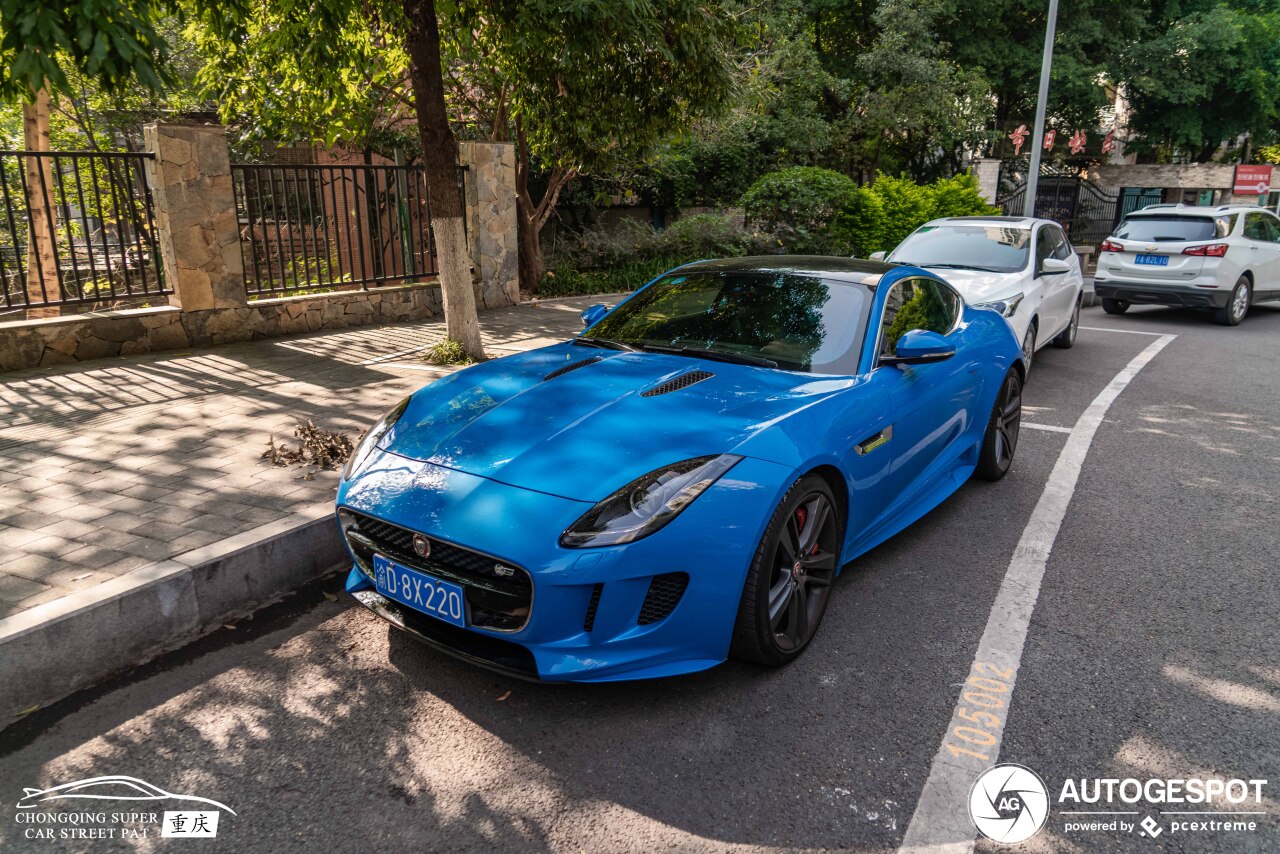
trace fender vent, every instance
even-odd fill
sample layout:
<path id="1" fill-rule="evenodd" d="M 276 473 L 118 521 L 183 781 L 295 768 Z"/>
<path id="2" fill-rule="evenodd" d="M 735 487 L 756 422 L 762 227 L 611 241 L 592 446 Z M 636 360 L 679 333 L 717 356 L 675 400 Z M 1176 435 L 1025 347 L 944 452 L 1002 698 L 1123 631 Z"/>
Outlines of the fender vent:
<path id="1" fill-rule="evenodd" d="M 561 367 L 551 372 L 544 377 L 544 381 L 550 380 L 586 366 L 602 361 L 602 357 L 590 357 Z"/>
<path id="2" fill-rule="evenodd" d="M 682 572 L 654 575 L 642 605 L 638 619 L 639 626 L 655 623 L 667 617 L 679 602 L 688 584 L 689 576 Z"/>
<path id="3" fill-rule="evenodd" d="M 584 621 L 584 631 L 588 632 L 592 631 L 603 587 L 603 583 L 597 583 L 594 586 Z"/>
<path id="4" fill-rule="evenodd" d="M 694 370 L 678 376 L 664 382 L 642 393 L 642 397 L 652 397 L 680 390 L 715 376 L 715 374 L 699 370 Z"/>

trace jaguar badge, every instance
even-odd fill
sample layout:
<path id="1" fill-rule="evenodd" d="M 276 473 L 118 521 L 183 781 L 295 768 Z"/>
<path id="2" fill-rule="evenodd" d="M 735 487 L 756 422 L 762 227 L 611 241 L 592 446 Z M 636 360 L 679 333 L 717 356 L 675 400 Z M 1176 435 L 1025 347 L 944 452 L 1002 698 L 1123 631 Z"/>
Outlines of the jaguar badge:
<path id="1" fill-rule="evenodd" d="M 415 533 L 412 540 L 413 550 L 419 557 L 426 558 L 430 556 L 431 550 L 430 540 L 422 534 Z"/>

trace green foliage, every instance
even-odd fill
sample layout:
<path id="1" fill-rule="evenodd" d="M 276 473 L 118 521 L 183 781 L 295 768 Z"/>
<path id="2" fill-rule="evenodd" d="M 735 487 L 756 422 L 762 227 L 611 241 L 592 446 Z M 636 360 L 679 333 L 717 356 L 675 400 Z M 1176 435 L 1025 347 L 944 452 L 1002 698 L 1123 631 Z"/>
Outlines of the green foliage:
<path id="1" fill-rule="evenodd" d="M 750 231 L 738 221 L 723 214 L 704 214 L 680 219 L 665 229 L 656 230 L 646 223 L 626 218 L 613 227 L 600 226 L 583 231 L 570 245 L 559 248 L 539 286 L 539 295 L 543 297 L 631 291 L 671 268 L 692 261 L 712 258 L 764 254 L 778 249 L 777 241 L 768 235 Z"/>
<path id="2" fill-rule="evenodd" d="M 976 176 L 971 172 L 965 172 L 946 179 L 940 179 L 931 186 L 933 198 L 932 218 L 944 217 L 1000 214 L 1003 210 L 987 203 L 981 196 Z"/>
<path id="3" fill-rule="evenodd" d="M 866 188 L 859 187 L 843 198 L 829 226 L 830 245 L 837 254 L 866 257 L 883 246 L 886 215 L 884 203 L 879 195 Z"/>
<path id="4" fill-rule="evenodd" d="M 749 220 L 776 234 L 793 253 L 825 253 L 830 247 L 829 227 L 833 218 L 857 188 L 851 179 L 837 172 L 817 167 L 794 167 L 765 175 L 755 182 L 742 197 L 741 203 Z"/>
<path id="5" fill-rule="evenodd" d="M 422 359 L 430 364 L 441 365 L 472 365 L 475 361 L 460 342 L 450 339 L 445 339 L 438 342 L 428 349 Z"/>
<path id="6" fill-rule="evenodd" d="M 879 175 L 870 190 L 881 200 L 883 216 L 880 232 L 881 244 L 879 248 L 888 249 L 895 246 L 919 225 L 933 218 L 935 196 L 929 186 L 917 184 L 907 178 Z"/>
<path id="7" fill-rule="evenodd" d="M 945 330 L 949 324 L 950 314 L 933 287 L 916 287 L 911 297 L 899 309 L 885 335 L 885 340 L 893 343 L 895 351 L 898 339 L 906 332 L 914 329 Z"/>

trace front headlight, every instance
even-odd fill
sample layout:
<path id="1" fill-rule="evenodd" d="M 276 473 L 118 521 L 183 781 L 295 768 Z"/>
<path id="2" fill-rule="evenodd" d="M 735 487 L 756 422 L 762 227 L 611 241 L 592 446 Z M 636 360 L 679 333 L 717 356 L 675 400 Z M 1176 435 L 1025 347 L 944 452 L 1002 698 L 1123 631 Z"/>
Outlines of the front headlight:
<path id="1" fill-rule="evenodd" d="M 342 479 L 346 480 L 357 473 L 373 450 L 400 418 L 406 410 L 411 398 L 406 397 L 367 430 L 356 445 L 342 472 Z"/>
<path id="2" fill-rule="evenodd" d="M 1013 316 L 1022 300 L 1024 299 L 1024 294 L 1020 292 L 1010 297 L 1004 299 L 975 304 L 975 308 L 983 308 L 997 311 L 1007 318 Z"/>
<path id="3" fill-rule="evenodd" d="M 695 458 L 658 469 L 630 483 L 601 501 L 566 530 L 560 540 L 561 545 L 570 548 L 585 548 L 632 542 L 654 533 L 674 518 L 743 457 L 725 454 Z"/>

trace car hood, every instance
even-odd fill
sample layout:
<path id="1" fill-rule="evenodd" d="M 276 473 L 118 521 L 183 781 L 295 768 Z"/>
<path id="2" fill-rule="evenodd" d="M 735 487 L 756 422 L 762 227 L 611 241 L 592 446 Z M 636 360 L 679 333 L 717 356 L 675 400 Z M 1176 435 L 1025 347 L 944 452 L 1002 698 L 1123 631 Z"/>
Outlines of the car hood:
<path id="1" fill-rule="evenodd" d="M 405 413 L 378 446 L 395 454 L 557 496 L 597 502 L 629 482 L 664 465 L 695 457 L 732 452 L 769 459 L 768 442 L 752 441 L 781 420 L 857 382 L 851 378 L 825 377 L 662 354 L 606 351 L 563 344 L 495 360 L 457 372 L 415 393 Z M 709 372 L 714 376 L 673 391 L 647 396 L 643 393 L 694 370 Z M 557 370 L 594 357 L 600 360 L 548 379 Z"/>
<path id="2" fill-rule="evenodd" d="M 1027 275 L 1025 271 L 1009 273 L 996 273 L 980 271 L 945 269 L 929 269 L 950 284 L 972 305 L 1008 297 L 1025 290 L 1027 286 Z"/>

